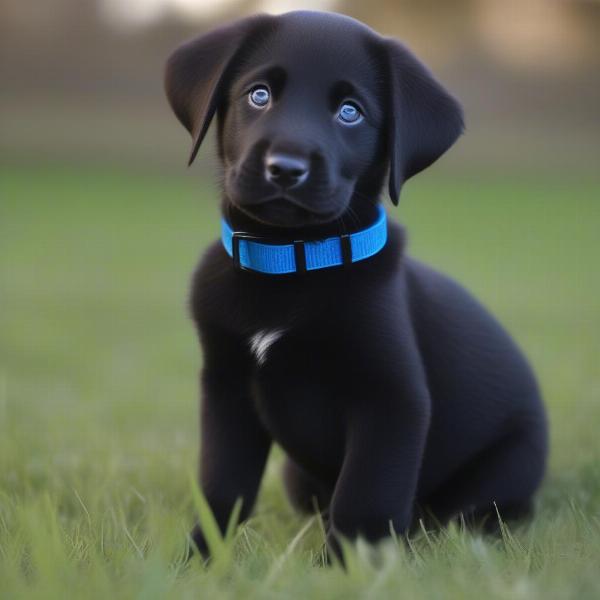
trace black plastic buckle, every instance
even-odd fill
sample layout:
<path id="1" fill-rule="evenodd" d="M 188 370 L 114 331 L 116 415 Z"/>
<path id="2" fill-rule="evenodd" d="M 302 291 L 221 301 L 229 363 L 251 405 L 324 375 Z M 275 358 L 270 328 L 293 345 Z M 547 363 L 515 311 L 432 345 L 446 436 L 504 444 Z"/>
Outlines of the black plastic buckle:
<path id="1" fill-rule="evenodd" d="M 251 269 L 241 264 L 240 255 L 240 240 L 259 242 L 263 244 L 274 245 L 289 245 L 291 241 L 282 239 L 276 240 L 271 237 L 265 237 L 253 235 L 245 232 L 237 231 L 232 233 L 232 257 L 235 269 L 255 272 Z M 305 240 L 295 240 L 292 242 L 294 249 L 294 255 L 296 267 L 296 272 L 303 273 L 307 271 L 306 267 Z"/>
<path id="2" fill-rule="evenodd" d="M 344 234 L 340 236 L 342 260 L 343 265 L 346 267 L 352 264 L 352 252 L 351 239 L 349 234 Z"/>
<path id="3" fill-rule="evenodd" d="M 241 264 L 240 257 L 240 240 L 254 241 L 258 241 L 263 239 L 259 236 L 254 236 L 248 233 L 239 231 L 235 231 L 232 235 L 232 257 L 235 268 L 239 270 L 250 270 Z"/>

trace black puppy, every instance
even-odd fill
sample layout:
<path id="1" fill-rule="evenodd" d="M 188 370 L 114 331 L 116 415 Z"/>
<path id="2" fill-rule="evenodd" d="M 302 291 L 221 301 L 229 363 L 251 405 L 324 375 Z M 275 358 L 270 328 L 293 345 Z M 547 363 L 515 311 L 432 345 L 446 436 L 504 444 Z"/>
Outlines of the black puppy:
<path id="1" fill-rule="evenodd" d="M 279 17 L 263 15 L 241 20 L 183 44 L 168 60 L 165 88 L 174 112 L 193 137 L 191 163 L 216 112 L 218 119 L 218 152 L 224 168 L 222 240 L 209 247 L 193 278 L 191 305 L 204 353 L 200 483 L 220 526 L 224 528 L 237 497 L 243 499 L 242 519 L 251 511 L 271 444 L 275 441 L 287 452 L 284 479 L 293 504 L 312 511 L 314 497 L 328 513 L 329 535 L 364 536 L 370 540 L 405 531 L 424 513 L 442 522 L 460 513 L 477 518 L 497 510 L 506 517 L 525 513 L 544 474 L 547 450 L 547 421 L 534 376 L 518 348 L 494 318 L 457 283 L 405 255 L 403 228 L 387 222 L 378 200 L 388 170 L 390 198 L 396 205 L 403 182 L 432 163 L 452 145 L 464 128 L 460 106 L 404 46 L 345 16 L 296 11 Z M 196 529 L 194 542 L 205 553 L 203 535 Z"/>

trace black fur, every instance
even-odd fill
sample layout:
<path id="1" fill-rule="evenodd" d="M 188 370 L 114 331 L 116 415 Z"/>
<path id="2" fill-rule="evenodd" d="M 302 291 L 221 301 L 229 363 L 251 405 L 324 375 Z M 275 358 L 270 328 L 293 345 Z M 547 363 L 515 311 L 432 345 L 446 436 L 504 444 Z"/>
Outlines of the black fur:
<path id="1" fill-rule="evenodd" d="M 547 450 L 547 423 L 536 381 L 523 355 L 497 321 L 457 283 L 406 255 L 402 227 L 390 223 L 388 245 L 376 256 L 347 268 L 333 268 L 301 275 L 269 276 L 236 270 L 218 240 L 208 249 L 194 275 L 190 304 L 204 350 L 200 483 L 221 527 L 225 525 L 237 497 L 243 497 L 242 518 L 251 512 L 272 441 L 287 452 L 284 481 L 295 506 L 311 510 L 313 496 L 327 513 L 332 542 L 337 532 L 351 537 L 361 534 L 371 540 L 407 531 L 419 516 L 430 515 L 442 523 L 460 513 L 477 518 L 497 510 L 508 516 L 526 511 L 544 473 Z M 235 229 L 292 240 L 325 237 L 363 228 L 375 220 L 375 205 L 389 170 L 389 194 L 396 203 L 403 181 L 430 165 L 453 144 L 462 130 L 461 107 L 404 47 L 349 18 L 331 14 L 296 12 L 277 17 L 258 16 L 215 30 L 180 47 L 169 60 L 165 88 L 176 115 L 193 136 L 192 160 L 215 112 L 219 116 L 218 143 L 224 170 L 223 211 Z M 265 159 L 277 152 L 302 158 L 311 166 L 307 182 L 290 189 L 279 188 L 265 177 Z M 349 128 L 335 119 L 338 105 L 351 99 L 363 108 L 365 120 Z M 267 109 L 257 110 L 248 103 L 248 91 L 256 84 L 268 85 L 273 99 Z M 260 361 L 250 342 L 260 332 L 281 332 Z M 198 528 L 193 535 L 199 549 L 207 550 Z"/>

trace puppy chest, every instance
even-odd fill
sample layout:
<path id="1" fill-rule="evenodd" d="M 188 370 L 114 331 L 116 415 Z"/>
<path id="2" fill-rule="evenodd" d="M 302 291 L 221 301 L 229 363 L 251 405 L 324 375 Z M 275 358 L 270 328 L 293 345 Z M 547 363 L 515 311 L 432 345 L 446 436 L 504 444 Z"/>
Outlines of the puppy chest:
<path id="1" fill-rule="evenodd" d="M 299 339 L 290 332 L 283 329 L 257 331 L 248 341 L 256 366 L 252 389 L 255 406 L 262 422 L 273 438 L 293 457 L 302 463 L 320 465 L 326 468 L 337 468 L 342 455 L 344 430 L 343 400 L 335 390 L 335 385 L 324 366 L 327 360 L 326 354 L 320 352 L 318 345 L 303 339 Z"/>
<path id="2" fill-rule="evenodd" d="M 249 338 L 248 343 L 250 351 L 257 366 L 263 366 L 267 360 L 270 349 L 275 344 L 283 337 L 286 331 L 285 328 L 276 328 L 266 329 L 267 328 L 259 330 Z"/>

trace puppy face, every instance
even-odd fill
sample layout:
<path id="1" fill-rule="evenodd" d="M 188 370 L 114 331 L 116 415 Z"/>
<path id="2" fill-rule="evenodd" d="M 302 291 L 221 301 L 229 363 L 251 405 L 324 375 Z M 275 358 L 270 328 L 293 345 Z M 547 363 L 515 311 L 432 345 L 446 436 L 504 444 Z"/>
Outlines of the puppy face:
<path id="1" fill-rule="evenodd" d="M 261 15 L 238 21 L 182 45 L 169 59 L 164 86 L 175 113 L 193 136 L 192 161 L 215 113 L 219 116 L 218 141 L 224 172 L 225 201 L 257 221 L 273 226 L 302 227 L 334 221 L 361 202 L 374 204 L 388 169 L 391 200 L 397 202 L 402 182 L 434 161 L 451 145 L 462 130 L 461 108 L 411 53 L 395 40 L 385 39 L 354 19 L 333 14 L 301 11 L 276 17 Z"/>
<path id="2" fill-rule="evenodd" d="M 385 161 L 383 126 L 384 96 L 380 75 L 381 65 L 369 45 L 365 29 L 353 21 L 341 28 L 337 20 L 313 19 L 309 21 L 296 17 L 285 21 L 256 48 L 248 52 L 243 61 L 243 70 L 238 71 L 230 83 L 221 136 L 225 193 L 230 202 L 254 218 L 273 225 L 308 225 L 331 221 L 345 213 L 355 192 L 366 194 L 372 190 L 359 190 L 363 179 Z"/>

